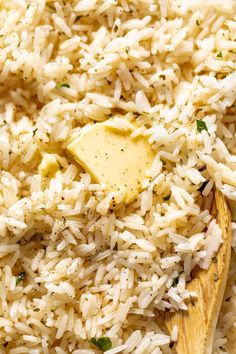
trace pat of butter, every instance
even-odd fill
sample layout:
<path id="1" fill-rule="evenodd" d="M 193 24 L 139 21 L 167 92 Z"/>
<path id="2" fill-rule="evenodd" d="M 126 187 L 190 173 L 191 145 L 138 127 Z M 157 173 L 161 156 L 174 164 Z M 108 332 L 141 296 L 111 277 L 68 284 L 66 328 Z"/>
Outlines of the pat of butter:
<path id="1" fill-rule="evenodd" d="M 59 168 L 59 166 L 56 159 L 53 155 L 46 153 L 43 156 L 42 160 L 38 168 L 39 172 L 43 177 L 47 177 L 52 176 L 56 173 Z"/>
<path id="2" fill-rule="evenodd" d="M 68 145 L 68 149 L 75 159 L 86 171 L 90 173 L 93 179 L 97 183 L 105 183 L 108 191 L 117 191 L 122 186 L 126 186 L 126 191 L 124 203 L 128 204 L 136 198 L 141 189 L 142 182 L 145 177 L 145 173 L 151 166 L 155 155 L 150 145 L 144 137 L 132 139 L 129 133 L 118 132 L 107 127 L 105 123 L 96 123 L 87 131 L 82 134 L 70 144 Z"/>

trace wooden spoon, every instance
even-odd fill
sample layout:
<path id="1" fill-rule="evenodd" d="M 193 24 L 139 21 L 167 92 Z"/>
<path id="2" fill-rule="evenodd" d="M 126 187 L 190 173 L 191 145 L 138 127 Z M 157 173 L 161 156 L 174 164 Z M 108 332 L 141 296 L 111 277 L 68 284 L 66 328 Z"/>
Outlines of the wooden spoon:
<path id="1" fill-rule="evenodd" d="M 165 323 L 170 333 L 174 325 L 177 325 L 179 330 L 179 338 L 174 348 L 177 354 L 212 354 L 212 348 L 217 321 L 227 281 L 230 261 L 232 232 L 231 229 L 231 215 L 224 196 L 216 189 L 215 194 L 213 212 L 215 214 L 222 231 L 223 242 L 214 260 L 207 271 L 198 268 L 193 272 L 194 279 L 187 285 L 187 289 L 196 292 L 198 297 L 194 304 L 189 304 L 188 311 L 180 311 L 172 313 L 165 313 Z"/>

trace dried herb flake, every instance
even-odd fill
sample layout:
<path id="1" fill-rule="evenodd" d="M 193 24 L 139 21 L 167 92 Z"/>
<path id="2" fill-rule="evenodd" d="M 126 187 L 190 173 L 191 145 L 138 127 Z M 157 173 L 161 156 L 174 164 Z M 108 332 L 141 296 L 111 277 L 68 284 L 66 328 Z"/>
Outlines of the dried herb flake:
<path id="1" fill-rule="evenodd" d="M 116 33 L 118 30 L 119 28 L 116 24 L 114 27 L 114 32 Z"/>
<path id="2" fill-rule="evenodd" d="M 90 342 L 96 346 L 104 352 L 110 349 L 111 349 L 112 345 L 112 343 L 109 337 L 100 337 L 99 339 L 93 338 L 91 338 Z"/>
<path id="3" fill-rule="evenodd" d="M 172 287 L 176 287 L 178 285 L 179 277 L 177 277 L 173 279 Z"/>
<path id="4" fill-rule="evenodd" d="M 25 272 L 24 271 L 20 273 L 19 274 L 17 277 L 16 282 L 16 286 L 17 286 L 24 280 L 25 276 Z"/>
<path id="5" fill-rule="evenodd" d="M 208 131 L 208 130 L 207 126 L 205 122 L 201 120 L 197 120 L 196 122 L 197 126 L 197 131 L 200 132 L 204 130 Z"/>
<path id="6" fill-rule="evenodd" d="M 56 88 L 67 87 L 65 88 L 70 88 L 70 85 L 67 83 L 60 83 L 56 85 Z"/>

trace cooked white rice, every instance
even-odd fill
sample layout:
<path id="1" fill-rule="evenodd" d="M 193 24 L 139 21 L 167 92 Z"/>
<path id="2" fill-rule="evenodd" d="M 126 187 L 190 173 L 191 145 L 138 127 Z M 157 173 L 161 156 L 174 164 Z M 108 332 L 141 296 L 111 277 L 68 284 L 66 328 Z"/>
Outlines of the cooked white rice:
<path id="1" fill-rule="evenodd" d="M 87 354 L 99 352 L 91 342 L 91 338 L 109 337 L 113 345 L 108 354 L 172 353 L 173 344 L 181 334 L 176 326 L 169 337 L 158 319 L 158 311 L 187 310 L 188 299 L 192 296 L 185 288 L 192 269 L 198 264 L 207 269 L 221 241 L 220 229 L 210 214 L 214 184 L 230 199 L 236 202 L 236 105 L 236 2 L 232 0 L 81 0 L 77 1 L 5 0 L 1 2 L 0 19 L 0 251 L 0 352 L 13 354 L 30 353 Z M 96 184 L 67 153 L 66 146 L 93 122 L 100 122 L 115 117 L 112 124 L 118 129 L 131 132 L 132 137 L 145 135 L 156 152 L 156 157 L 143 185 L 144 190 L 135 202 L 125 207 L 121 203 L 113 210 L 109 207 L 114 194 L 106 195 L 105 186 Z M 236 258 L 233 252 L 228 285 L 215 336 L 214 353 L 236 353 Z M 41 177 L 39 167 L 44 153 L 52 153 L 60 168 L 54 177 Z M 198 120 L 204 121 L 206 130 L 197 131 Z M 233 247 L 236 251 L 236 225 L 234 224 Z M 118 203 L 123 196 L 115 193 Z"/>

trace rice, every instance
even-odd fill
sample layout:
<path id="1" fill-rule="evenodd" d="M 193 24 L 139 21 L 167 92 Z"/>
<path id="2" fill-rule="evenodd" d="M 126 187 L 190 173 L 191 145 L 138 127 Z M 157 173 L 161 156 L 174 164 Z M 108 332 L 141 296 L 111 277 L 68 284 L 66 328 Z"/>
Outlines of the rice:
<path id="1" fill-rule="evenodd" d="M 0 353 L 68 353 L 81 354 L 100 353 L 99 348 L 90 342 L 92 338 L 110 337 L 111 345 L 107 354 L 124 353 L 173 353 L 172 346 L 181 334 L 177 327 L 168 335 L 158 315 L 160 311 L 187 310 L 189 300 L 197 294 L 186 290 L 186 284 L 191 278 L 191 271 L 197 265 L 208 268 L 221 243 L 221 230 L 210 214 L 215 186 L 229 199 L 235 222 L 236 181 L 235 108 L 236 90 L 236 6 L 235 1 L 201 0 L 140 0 L 134 1 L 93 0 L 47 1 L 5 0 L 1 7 L 0 18 L 0 228 Z M 86 172 L 67 154 L 67 145 L 97 122 L 104 122 L 114 130 L 129 134 L 133 138 L 146 137 L 156 155 L 142 185 L 143 189 L 134 203 L 124 206 L 125 187 L 107 194 L 105 185 L 96 184 Z M 215 335 L 213 354 L 235 353 L 236 294 L 235 283 L 236 255 L 233 251 L 227 287 Z M 57 166 L 57 170 L 53 176 L 43 176 L 41 163 L 44 156 L 50 156 Z M 234 221 L 232 249 L 236 250 L 236 227 Z M 111 209 L 113 197 L 118 205 Z"/>

